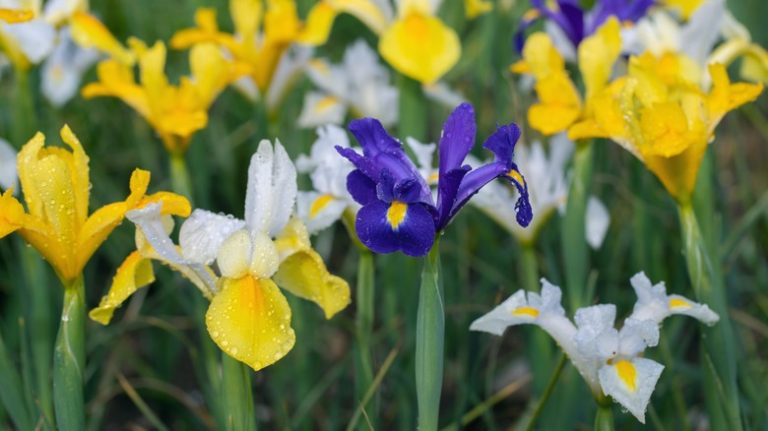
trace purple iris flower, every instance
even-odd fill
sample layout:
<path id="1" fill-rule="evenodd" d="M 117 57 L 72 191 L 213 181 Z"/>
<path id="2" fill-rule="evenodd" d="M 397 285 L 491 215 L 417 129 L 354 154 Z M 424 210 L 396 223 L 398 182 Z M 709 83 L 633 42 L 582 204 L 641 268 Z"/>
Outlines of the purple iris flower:
<path id="1" fill-rule="evenodd" d="M 654 4 L 654 0 L 597 0 L 593 8 L 588 13 L 582 8 L 577 0 L 556 0 L 556 7 L 551 8 L 546 6 L 543 0 L 531 0 L 532 10 L 525 14 L 515 34 L 515 47 L 521 53 L 524 43 L 524 32 L 540 18 L 548 19 L 557 25 L 576 48 L 584 38 L 594 33 L 609 17 L 614 16 L 621 22 L 636 22 L 645 15 L 650 7 Z"/>
<path id="2" fill-rule="evenodd" d="M 350 173 L 347 180 L 347 188 L 354 199 L 362 205 L 356 217 L 356 231 L 362 243 L 377 253 L 388 253 L 400 250 L 411 256 L 422 256 L 427 254 L 433 245 L 436 234 L 442 231 L 467 201 L 487 183 L 497 178 L 501 178 L 513 184 L 519 192 L 516 219 L 523 226 L 528 226 L 532 217 L 532 211 L 528 198 L 527 184 L 512 159 L 515 145 L 520 135 L 520 129 L 514 123 L 498 127 L 482 146 L 495 154 L 494 160 L 474 170 L 463 162 L 475 143 L 476 126 L 473 107 L 466 103 L 458 106 L 446 120 L 438 146 L 439 166 L 439 178 L 437 186 L 437 203 L 434 202 L 430 188 L 399 142 L 389 135 L 378 120 L 370 118 L 351 121 L 348 128 L 362 146 L 363 156 L 349 148 L 336 147 L 337 151 L 358 168 Z"/>

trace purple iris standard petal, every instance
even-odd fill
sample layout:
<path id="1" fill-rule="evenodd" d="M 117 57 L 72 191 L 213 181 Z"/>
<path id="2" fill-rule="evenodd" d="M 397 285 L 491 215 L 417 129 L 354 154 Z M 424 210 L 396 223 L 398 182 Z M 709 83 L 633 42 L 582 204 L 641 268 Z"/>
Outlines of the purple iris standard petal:
<path id="1" fill-rule="evenodd" d="M 460 208 L 455 205 L 456 200 L 462 180 L 471 169 L 468 165 L 450 171 L 440 177 L 438 185 L 437 211 L 436 228 L 439 231 L 443 230 L 448 224 L 453 216 L 457 213 Z"/>
<path id="2" fill-rule="evenodd" d="M 593 34 L 609 17 L 614 16 L 621 22 L 635 22 L 646 15 L 649 8 L 654 4 L 654 0 L 599 0 L 594 7 L 588 22 L 586 34 Z"/>
<path id="3" fill-rule="evenodd" d="M 366 205 L 376 200 L 377 200 L 376 183 L 357 168 L 348 174 L 347 179 L 347 189 L 355 201 L 362 205 Z"/>
<path id="4" fill-rule="evenodd" d="M 478 168 L 474 169 L 465 175 L 458 189 L 457 194 L 450 212 L 449 217 L 451 218 L 466 204 L 468 200 L 484 186 L 491 181 L 503 175 L 508 171 L 506 163 L 497 161 L 489 163 Z"/>
<path id="5" fill-rule="evenodd" d="M 466 157 L 474 145 L 476 132 L 475 114 L 472 105 L 467 103 L 463 103 L 456 107 L 446 120 L 444 124 L 438 147 L 439 159 L 439 175 L 441 177 L 449 171 L 461 167 Z"/>
<path id="6" fill-rule="evenodd" d="M 359 154 L 354 149 L 339 146 L 335 146 L 335 148 L 339 154 L 347 159 L 363 174 L 372 180 L 377 180 L 380 176 L 380 168 L 371 160 Z"/>
<path id="7" fill-rule="evenodd" d="M 356 222 L 356 231 L 362 243 L 376 253 L 391 253 L 399 250 L 410 256 L 425 256 L 431 248 L 435 238 L 435 228 L 431 212 L 421 203 L 406 204 L 405 213 L 395 226 L 391 223 L 389 214 L 391 205 L 380 201 L 376 201 L 361 208 L 357 215 Z"/>
<path id="8" fill-rule="evenodd" d="M 515 146 L 521 135 L 521 130 L 514 122 L 507 125 L 498 126 L 495 132 L 488 137 L 484 143 L 483 147 L 493 152 L 497 161 L 502 161 L 508 164 L 511 164 Z"/>
<path id="9" fill-rule="evenodd" d="M 544 16 L 548 19 L 552 21 L 562 29 L 565 34 L 576 48 L 584 38 L 584 12 L 577 2 L 569 0 L 558 0 L 558 6 L 557 10 L 550 9 L 545 4 L 543 0 L 531 0 L 532 5 Z"/>
<path id="10" fill-rule="evenodd" d="M 364 155 L 352 156 L 342 148 L 336 149 L 347 158 L 374 181 L 379 182 L 383 171 L 389 172 L 395 183 L 408 179 L 415 179 L 420 182 L 420 201 L 433 206 L 431 193 L 427 184 L 412 161 L 408 158 L 401 144 L 387 133 L 383 126 L 378 120 L 371 118 L 366 118 L 350 121 L 349 130 L 362 146 Z"/>

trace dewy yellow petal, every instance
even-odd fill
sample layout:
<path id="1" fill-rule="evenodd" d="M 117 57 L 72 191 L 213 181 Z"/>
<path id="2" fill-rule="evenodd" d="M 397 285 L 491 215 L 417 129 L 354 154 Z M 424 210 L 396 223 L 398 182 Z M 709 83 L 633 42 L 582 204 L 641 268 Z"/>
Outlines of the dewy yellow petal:
<path id="1" fill-rule="evenodd" d="M 12 190 L 8 190 L 1 194 L 0 195 L 0 238 L 4 237 L 22 227 L 24 216 L 24 211 L 22 206 L 12 194 Z"/>
<path id="2" fill-rule="evenodd" d="M 84 47 L 91 47 L 103 51 L 119 62 L 126 64 L 133 64 L 135 59 L 132 53 L 122 45 L 100 21 L 92 15 L 82 12 L 76 12 L 72 17 L 71 21 L 72 37 L 79 44 Z"/>
<path id="3" fill-rule="evenodd" d="M 395 21 L 381 36 L 379 46 L 382 57 L 401 73 L 425 84 L 432 84 L 450 70 L 458 62 L 461 51 L 461 45 L 457 34 L 436 17 L 417 12 L 413 11 Z"/>
<path id="4" fill-rule="evenodd" d="M 257 371 L 281 359 L 291 350 L 295 342 L 295 333 L 290 326 L 291 310 L 285 298 L 274 283 L 268 279 L 257 280 L 249 275 L 238 279 L 223 278 L 220 292 L 213 298 L 206 314 L 206 324 L 209 334 L 213 340 L 225 353 L 246 364 Z"/>
<path id="5" fill-rule="evenodd" d="M 103 325 L 108 324 L 112 318 L 115 309 L 119 308 L 123 302 L 139 289 L 151 283 L 155 280 L 153 269 L 150 260 L 143 258 L 138 251 L 133 251 L 125 260 L 118 269 L 113 279 L 112 284 L 107 294 L 101 300 L 98 306 L 89 312 L 89 318 Z"/>

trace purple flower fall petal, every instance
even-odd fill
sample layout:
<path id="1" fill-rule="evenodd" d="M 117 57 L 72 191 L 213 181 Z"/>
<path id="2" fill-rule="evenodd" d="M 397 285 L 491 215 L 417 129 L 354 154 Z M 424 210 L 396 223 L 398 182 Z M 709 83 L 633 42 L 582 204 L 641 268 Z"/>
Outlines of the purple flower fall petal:
<path id="1" fill-rule="evenodd" d="M 368 118 L 352 121 L 348 127 L 362 146 L 363 156 L 349 148 L 337 147 L 337 151 L 358 168 L 348 175 L 347 186 L 354 199 L 363 206 L 357 214 L 356 231 L 363 244 L 378 254 L 399 251 L 411 256 L 424 256 L 430 251 L 436 234 L 444 229 L 468 200 L 487 183 L 497 178 L 513 182 L 520 192 L 517 219 L 520 224 L 527 225 L 532 217 L 525 181 L 512 160 L 515 145 L 520 135 L 520 129 L 514 124 L 500 126 L 483 145 L 495 154 L 495 160 L 475 170 L 463 163 L 475 142 L 476 127 L 473 107 L 468 104 L 461 104 L 453 111 L 445 122 L 439 145 L 439 179 L 437 185 L 437 203 L 433 202 L 432 194 L 425 181 L 398 141 L 389 135 L 378 120 Z"/>

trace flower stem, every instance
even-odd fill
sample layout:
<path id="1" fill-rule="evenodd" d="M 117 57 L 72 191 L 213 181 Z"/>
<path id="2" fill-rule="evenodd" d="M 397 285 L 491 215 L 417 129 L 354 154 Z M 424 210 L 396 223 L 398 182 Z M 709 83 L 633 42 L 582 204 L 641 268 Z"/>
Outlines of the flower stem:
<path id="1" fill-rule="evenodd" d="M 552 373 L 546 387 L 537 402 L 535 409 L 528 422 L 526 428 L 527 431 L 533 430 L 535 425 L 554 389 L 563 371 L 567 356 L 563 353 L 561 353 L 556 367 Z M 536 332 L 542 332 L 541 330 Z"/>
<path id="2" fill-rule="evenodd" d="M 173 191 L 186 197 L 192 202 L 192 188 L 191 181 L 185 158 L 183 153 L 170 153 L 170 160 L 171 182 Z"/>
<path id="3" fill-rule="evenodd" d="M 247 366 L 226 354 L 222 352 L 222 383 L 221 392 L 223 396 L 224 404 L 226 411 L 226 430 L 235 431 L 251 431 L 256 430 L 253 396 L 252 395 L 250 370 Z"/>
<path id="4" fill-rule="evenodd" d="M 356 397 L 358 401 L 362 401 L 373 382 L 373 372 L 370 341 L 374 317 L 374 297 L 375 293 L 374 276 L 374 265 L 373 254 L 367 250 L 360 250 L 358 263 L 356 304 L 357 308 L 356 321 L 357 347 L 356 370 Z M 369 413 L 369 417 L 373 418 L 377 417 L 374 406 L 374 414 Z M 365 410 L 365 405 L 361 406 Z"/>
<path id="5" fill-rule="evenodd" d="M 411 137 L 421 141 L 427 140 L 428 130 L 428 119 L 424 117 L 428 113 L 427 102 L 420 83 L 404 75 L 400 75 L 398 79 L 399 95 L 399 134 L 402 138 Z"/>
<path id="6" fill-rule="evenodd" d="M 23 68 L 17 67 L 15 70 L 15 90 L 13 108 L 14 108 L 15 120 L 13 121 L 12 138 L 16 145 L 20 146 L 33 136 L 34 130 L 34 126 L 32 122 L 36 117 L 29 77 L 29 71 Z"/>
<path id="7" fill-rule="evenodd" d="M 437 239 L 424 262 L 422 274 L 417 315 L 416 340 L 416 382 L 418 409 L 417 429 L 421 431 L 433 431 L 438 429 L 439 411 L 443 374 L 444 332 L 444 310 L 442 296 L 442 282 L 439 252 L 439 239 Z"/>
<path id="8" fill-rule="evenodd" d="M 529 357 L 533 374 L 533 384 L 535 397 L 541 395 L 545 389 L 553 365 L 552 360 L 552 341 L 544 331 L 530 331 L 529 340 L 532 347 L 529 352 Z M 520 272 L 524 290 L 531 292 L 540 292 L 539 269 L 535 250 L 532 243 L 521 243 Z"/>
<path id="9" fill-rule="evenodd" d="M 593 160 L 592 141 L 578 141 L 576 147 L 573 162 L 573 177 L 570 185 L 566 209 L 562 223 L 562 244 L 564 252 L 566 290 L 570 307 L 573 312 L 587 301 L 586 292 L 589 250 L 586 243 L 585 229 L 586 213 L 589 186 L 591 179 Z"/>
<path id="10" fill-rule="evenodd" d="M 594 431 L 612 431 L 615 429 L 611 403 L 609 402 L 598 402 L 598 406 L 595 418 L 594 425 Z"/>
<path id="11" fill-rule="evenodd" d="M 723 280 L 718 276 L 713 264 L 720 261 L 710 254 L 702 235 L 694 208 L 689 202 L 682 202 L 678 207 L 683 236 L 684 253 L 695 296 L 698 301 L 708 305 L 720 316 L 720 320 L 714 327 L 702 329 L 703 352 L 711 361 L 713 375 L 709 377 L 717 381 L 722 389 L 722 394 L 713 393 L 707 395 L 717 398 L 728 422 L 728 429 L 741 431 L 742 427 L 739 405 L 739 397 L 736 376 L 734 333 L 729 316 Z"/>
<path id="12" fill-rule="evenodd" d="M 53 375 L 53 389 L 55 413 L 58 429 L 64 431 L 80 431 L 85 429 L 85 413 L 83 397 L 83 372 L 85 365 L 85 319 L 84 284 L 82 275 L 73 281 L 64 283 L 64 298 L 60 324 L 55 344 Z"/>

